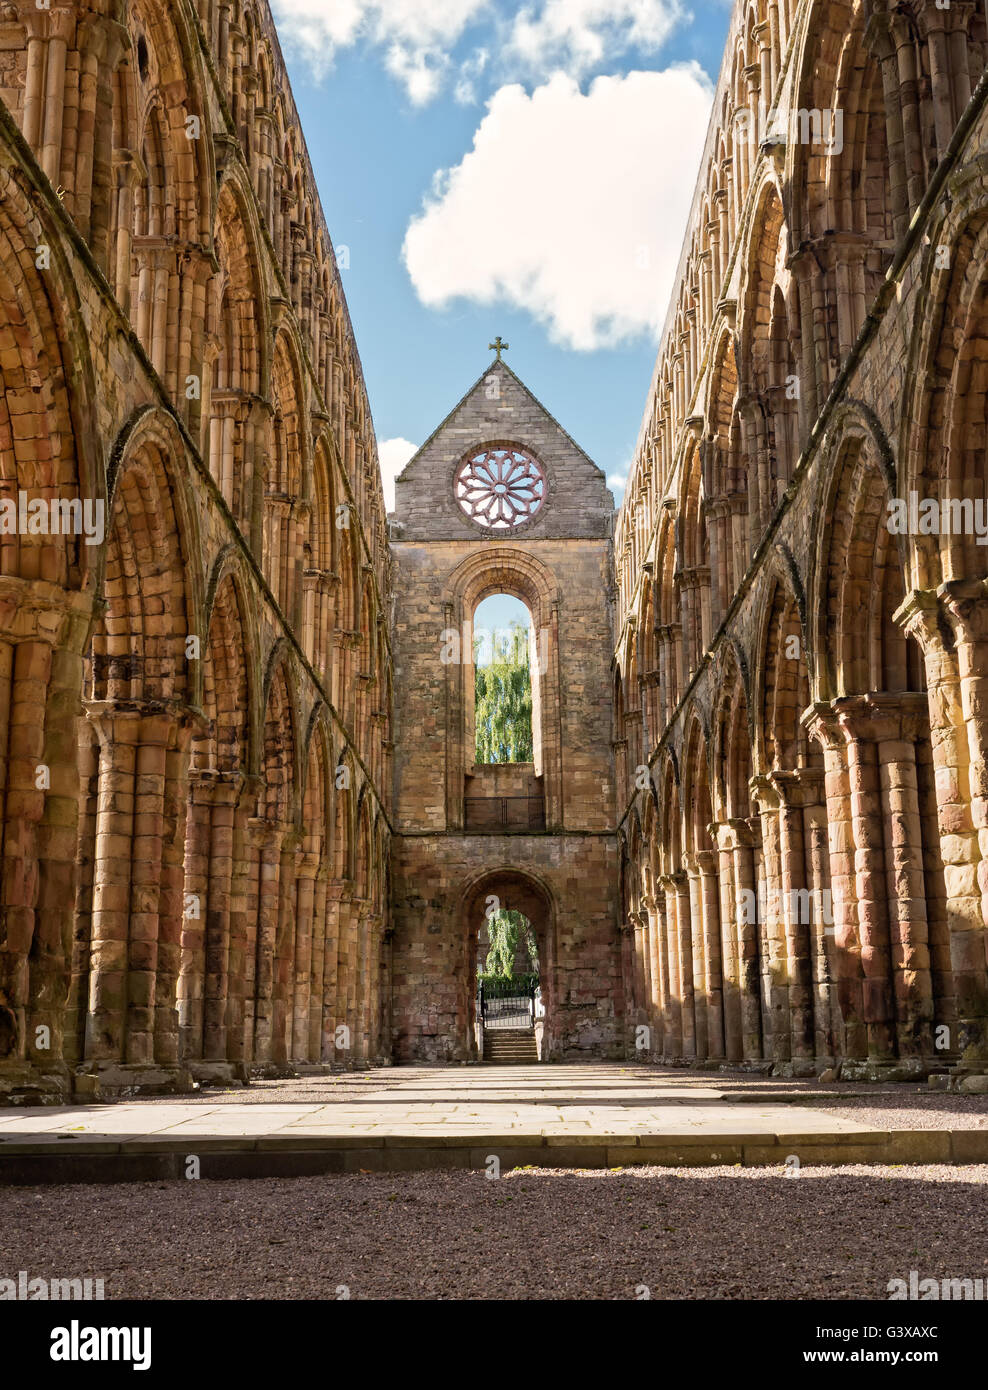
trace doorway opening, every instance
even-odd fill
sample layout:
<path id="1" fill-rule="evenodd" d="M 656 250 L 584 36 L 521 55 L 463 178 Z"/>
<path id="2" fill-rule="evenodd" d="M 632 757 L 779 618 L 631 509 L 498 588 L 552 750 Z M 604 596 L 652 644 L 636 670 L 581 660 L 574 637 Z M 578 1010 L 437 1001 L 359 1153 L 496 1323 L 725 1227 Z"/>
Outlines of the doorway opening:
<path id="1" fill-rule="evenodd" d="M 477 1007 L 481 1054 L 485 1062 L 518 1065 L 539 1061 L 537 1026 L 544 1015 L 541 995 L 537 939 L 532 924 L 522 911 L 509 907 L 501 907 L 493 894 L 478 934 Z"/>
<path id="2" fill-rule="evenodd" d="M 478 1009 L 485 1034 L 485 1059 L 490 1049 L 491 1040 L 486 1035 L 499 1031 L 528 1032 L 534 1034 L 537 1012 L 541 1007 L 538 949 L 534 928 L 526 916 L 516 909 L 491 907 L 485 917 L 478 934 Z"/>
<path id="3" fill-rule="evenodd" d="M 471 889 L 464 904 L 470 987 L 473 1054 L 487 1061 L 533 1062 L 547 1059 L 551 1040 L 546 1033 L 551 1013 L 553 966 L 553 915 L 547 891 L 527 875 L 510 869 L 483 876 Z"/>

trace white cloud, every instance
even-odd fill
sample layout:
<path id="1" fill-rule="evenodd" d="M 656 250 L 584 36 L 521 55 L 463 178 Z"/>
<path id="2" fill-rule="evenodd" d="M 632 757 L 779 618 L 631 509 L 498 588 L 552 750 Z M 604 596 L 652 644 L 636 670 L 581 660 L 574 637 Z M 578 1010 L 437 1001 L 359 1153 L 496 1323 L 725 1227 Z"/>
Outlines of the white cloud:
<path id="1" fill-rule="evenodd" d="M 424 0 L 272 0 L 273 13 L 286 46 L 302 55 L 319 79 L 330 70 L 338 51 L 361 44 L 377 50 L 386 70 L 402 85 L 413 104 L 425 105 L 438 94 L 449 76 L 456 100 L 467 105 L 477 99 L 477 80 L 486 68 L 541 82 L 560 69 L 582 79 L 634 49 L 641 54 L 655 53 L 685 14 L 682 0 L 533 0 L 510 16 L 493 0 L 445 0 L 431 4 Z M 456 51 L 467 30 L 482 21 L 486 23 L 485 48 L 475 49 L 471 56 L 457 58 Z M 498 61 L 489 63 L 488 49 L 498 54 Z"/>
<path id="2" fill-rule="evenodd" d="M 507 45 L 509 56 L 540 76 L 564 67 L 569 75 L 580 76 L 634 47 L 644 52 L 654 52 L 659 48 L 683 13 L 679 0 L 548 0 L 540 9 L 528 4 L 518 11 L 512 24 Z"/>
<path id="3" fill-rule="evenodd" d="M 616 494 L 623 494 L 627 484 L 627 475 L 613 474 L 607 477 L 607 484 Z"/>
<path id="4" fill-rule="evenodd" d="M 305 58 L 317 77 L 325 76 L 339 51 L 362 42 L 383 49 L 385 68 L 404 86 L 412 103 L 425 104 L 437 94 L 450 59 L 450 52 L 468 26 L 486 9 L 490 0 L 444 0 L 438 5 L 423 4 L 421 0 L 272 0 L 273 13 L 286 47 L 293 48 Z"/>
<path id="5" fill-rule="evenodd" d="M 395 479 L 418 450 L 418 446 L 401 437 L 396 437 L 378 443 L 378 452 L 382 475 L 386 508 L 389 512 L 395 509 Z"/>
<path id="6" fill-rule="evenodd" d="M 711 85 L 697 64 L 597 79 L 584 95 L 575 80 L 559 73 L 529 96 L 519 85 L 503 86 L 491 99 L 470 151 L 452 170 L 440 171 L 422 213 L 410 221 L 404 244 L 404 260 L 419 298 L 429 307 L 443 308 L 459 297 L 485 306 L 498 303 L 528 310 L 559 344 L 585 351 L 617 344 L 645 333 L 658 338 L 677 263 L 712 101 Z"/>
<path id="7" fill-rule="evenodd" d="M 454 91 L 454 99 L 461 104 L 468 105 L 476 103 L 478 99 L 476 87 L 477 82 L 487 66 L 489 55 L 486 49 L 479 48 L 461 63 Z"/>

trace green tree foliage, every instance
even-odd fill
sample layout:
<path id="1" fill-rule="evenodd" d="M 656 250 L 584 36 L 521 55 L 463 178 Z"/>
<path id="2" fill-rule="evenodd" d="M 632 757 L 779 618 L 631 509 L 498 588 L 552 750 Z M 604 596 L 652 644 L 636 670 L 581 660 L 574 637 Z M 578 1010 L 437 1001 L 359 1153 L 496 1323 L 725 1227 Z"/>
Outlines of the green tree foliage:
<path id="1" fill-rule="evenodd" d="M 475 674 L 476 761 L 481 764 L 528 762 L 533 760 L 532 714 L 532 690 L 527 637 L 527 630 L 516 622 L 512 627 L 508 651 L 496 650 L 489 665 L 477 666 Z"/>
<path id="2" fill-rule="evenodd" d="M 488 920 L 489 949 L 485 964 L 485 973 L 501 978 L 512 978 L 515 958 L 519 942 L 524 937 L 532 973 L 538 973 L 539 966 L 535 934 L 528 920 L 521 912 L 511 909 L 499 909 L 491 914 Z"/>

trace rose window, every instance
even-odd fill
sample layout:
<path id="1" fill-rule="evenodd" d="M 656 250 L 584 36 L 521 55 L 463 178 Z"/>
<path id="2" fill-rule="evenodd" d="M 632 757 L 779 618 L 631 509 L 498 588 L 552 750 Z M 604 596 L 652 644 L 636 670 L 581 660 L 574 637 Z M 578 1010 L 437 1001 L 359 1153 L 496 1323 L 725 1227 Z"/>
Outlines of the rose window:
<path id="1" fill-rule="evenodd" d="M 486 528 L 502 530 L 517 526 L 535 516 L 544 502 L 546 486 L 545 474 L 540 464 L 525 450 L 511 446 L 486 448 L 471 455 L 460 465 L 455 478 L 454 493 L 461 509 L 470 518 Z"/>

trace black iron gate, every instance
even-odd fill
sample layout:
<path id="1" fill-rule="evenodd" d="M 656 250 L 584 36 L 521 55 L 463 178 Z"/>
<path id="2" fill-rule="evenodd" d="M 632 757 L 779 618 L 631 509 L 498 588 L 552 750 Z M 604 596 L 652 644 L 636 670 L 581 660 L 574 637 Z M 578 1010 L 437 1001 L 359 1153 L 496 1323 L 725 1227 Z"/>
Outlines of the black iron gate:
<path id="1" fill-rule="evenodd" d="M 533 984 L 522 990 L 517 983 L 508 980 L 503 982 L 481 981 L 479 988 L 479 1010 L 484 1029 L 529 1029 L 534 1028 L 537 985 Z"/>

